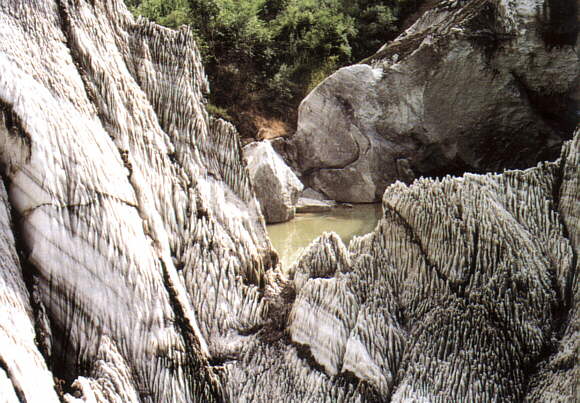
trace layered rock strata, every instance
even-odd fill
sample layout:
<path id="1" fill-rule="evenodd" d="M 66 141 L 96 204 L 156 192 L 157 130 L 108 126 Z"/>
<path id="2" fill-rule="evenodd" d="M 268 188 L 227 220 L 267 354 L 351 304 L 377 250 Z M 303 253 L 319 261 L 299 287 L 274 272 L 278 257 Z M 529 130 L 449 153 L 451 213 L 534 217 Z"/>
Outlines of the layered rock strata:
<path id="1" fill-rule="evenodd" d="M 461 0 L 442 1 L 393 42 L 389 43 L 361 64 L 341 69 L 321 83 L 300 105 L 297 130 L 285 148 L 290 159 L 303 176 L 304 183 L 324 193 L 328 198 L 348 202 L 368 202 L 380 200 L 387 185 L 397 180 L 408 183 L 421 176 L 440 176 L 465 172 L 497 171 L 506 168 L 525 168 L 542 160 L 556 158 L 562 139 L 570 137 L 577 120 L 575 96 L 580 62 L 575 48 L 577 33 L 576 8 L 574 0 L 552 1 Z"/>

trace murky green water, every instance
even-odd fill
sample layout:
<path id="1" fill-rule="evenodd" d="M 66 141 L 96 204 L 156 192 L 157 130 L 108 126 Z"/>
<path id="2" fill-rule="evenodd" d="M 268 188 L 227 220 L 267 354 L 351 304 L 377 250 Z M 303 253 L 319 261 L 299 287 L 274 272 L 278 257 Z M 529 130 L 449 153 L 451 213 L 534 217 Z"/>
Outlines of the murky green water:
<path id="1" fill-rule="evenodd" d="M 299 214 L 291 221 L 279 224 L 268 225 L 267 230 L 273 245 L 277 252 L 284 267 L 288 267 L 312 241 L 324 232 L 335 231 L 347 245 L 354 236 L 366 234 L 374 229 L 381 214 L 381 203 L 377 204 L 367 204 L 355 205 L 351 208 L 338 207 L 328 212 L 318 213 Z"/>

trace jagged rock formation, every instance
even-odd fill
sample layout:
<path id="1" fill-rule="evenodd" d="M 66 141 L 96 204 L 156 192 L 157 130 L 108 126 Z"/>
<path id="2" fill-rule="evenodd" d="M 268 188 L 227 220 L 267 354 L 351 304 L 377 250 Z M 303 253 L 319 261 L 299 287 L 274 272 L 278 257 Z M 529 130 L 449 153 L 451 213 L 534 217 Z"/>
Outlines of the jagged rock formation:
<path id="1" fill-rule="evenodd" d="M 52 380 L 32 344 L 29 300 L 35 302 L 37 341 L 53 374 L 64 381 L 66 389 L 88 401 L 165 401 L 182 402 L 222 400 L 219 381 L 207 361 L 239 349 L 245 332 L 254 327 L 265 312 L 258 290 L 265 270 L 276 263 L 242 159 L 238 139 L 232 127 L 221 121 L 210 122 L 202 104 L 207 84 L 196 48 L 188 31 L 171 31 L 142 20 L 135 21 L 121 1 L 9 0 L 0 2 L 0 162 L 13 213 L 13 224 L 24 258 L 17 277 L 13 250 L 3 254 L 2 280 L 8 285 L 7 305 L 16 325 L 29 318 L 29 322 L 9 332 L 20 349 L 30 352 L 26 360 L 2 351 L 2 397 L 10 393 L 10 380 L 17 395 L 31 396 L 29 401 L 50 401 L 36 398 Z M 43 389 L 29 385 L 37 374 Z M 30 299 L 22 285 L 26 278 L 32 293 Z M 2 329 L 12 325 L 3 316 Z"/>
<path id="2" fill-rule="evenodd" d="M 580 286 L 578 281 L 580 237 L 580 132 L 565 146 L 559 161 L 504 174 L 416 181 L 411 187 L 396 183 L 384 193 L 384 216 L 374 232 L 345 246 L 332 233 L 317 239 L 285 277 L 277 266 L 233 127 L 224 122 L 209 120 L 202 104 L 207 83 L 189 32 L 171 31 L 132 17 L 119 0 L 5 0 L 0 3 L 0 349 L 0 396 L 7 402 L 138 402 L 273 402 L 490 401 L 570 401 L 578 397 L 580 333 Z"/>
<path id="3" fill-rule="evenodd" d="M 299 109 L 298 128 L 286 147 L 290 159 L 303 176 L 303 182 L 337 201 L 366 202 L 380 199 L 387 185 L 399 179 L 410 184 L 414 178 L 468 172 L 498 171 L 504 168 L 524 168 L 542 160 L 555 158 L 563 138 L 570 136 L 577 121 L 574 93 L 577 89 L 578 57 L 574 48 L 577 33 L 576 6 L 574 0 L 517 0 L 454 0 L 441 2 L 398 38 L 385 46 L 362 64 L 341 69 L 323 82 L 303 101 Z"/>
<path id="4" fill-rule="evenodd" d="M 299 194 L 303 189 L 303 185 L 294 173 L 274 150 L 269 141 L 251 142 L 243 148 L 243 152 L 254 188 L 257 197 L 260 203 L 261 209 L 267 223 L 277 223 L 287 221 L 294 218 Z"/>
<path id="5" fill-rule="evenodd" d="M 306 346 L 315 360 L 329 376 L 353 376 L 379 393 L 384 401 L 533 401 L 577 401 L 579 396 L 580 363 L 577 356 L 580 347 L 578 263 L 580 219 L 580 129 L 573 143 L 568 143 L 558 163 L 544 163 L 533 169 L 486 176 L 468 175 L 440 180 L 423 179 L 408 187 L 399 183 L 388 188 L 383 199 L 384 216 L 373 233 L 352 242 L 347 254 L 333 237 L 320 238 L 297 264 L 294 285 L 297 295 L 289 316 L 288 327 L 292 341 Z M 305 282 L 306 272 L 312 278 Z"/>

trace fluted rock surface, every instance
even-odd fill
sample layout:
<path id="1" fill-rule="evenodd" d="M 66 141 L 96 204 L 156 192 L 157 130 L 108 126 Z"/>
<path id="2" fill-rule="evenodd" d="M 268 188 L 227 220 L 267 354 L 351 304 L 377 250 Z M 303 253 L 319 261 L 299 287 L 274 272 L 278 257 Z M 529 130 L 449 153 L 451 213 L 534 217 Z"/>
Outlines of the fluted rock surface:
<path id="1" fill-rule="evenodd" d="M 13 224 L 25 260 L 20 275 L 28 278 L 36 306 L 37 340 L 54 375 L 62 379 L 66 390 L 86 401 L 222 401 L 221 385 L 207 361 L 239 350 L 246 331 L 260 322 L 264 308 L 257 293 L 265 271 L 275 260 L 246 170 L 241 161 L 238 137 L 228 123 L 209 120 L 202 102 L 208 85 L 190 32 L 168 30 L 143 20 L 135 21 L 121 1 L 7 0 L 0 2 L 0 101 L 2 113 L 0 161 L 13 212 Z M 7 308 L 30 316 L 30 308 L 14 298 L 27 299 L 22 284 L 7 284 L 16 296 L 8 294 Z M 38 363 L 38 352 L 31 351 L 24 371 L 46 385 L 42 377 L 47 368 Z M 2 368 L 13 382 L 15 391 L 34 392 L 34 387 L 20 381 L 20 374 L 9 360 Z M 30 330 L 24 325 L 19 348 L 33 351 Z M 3 350 L 3 362 L 12 358 Z M 1 396 L 6 383 L 3 375 Z"/>
<path id="2" fill-rule="evenodd" d="M 337 201 L 366 202 L 380 199 L 387 185 L 397 180 L 409 183 L 416 177 L 500 170 L 504 168 L 526 168 L 542 160 L 555 158 L 563 138 L 570 137 L 577 119 L 574 93 L 577 89 L 578 58 L 575 48 L 577 31 L 575 0 L 470 0 L 442 1 L 393 42 L 387 44 L 362 64 L 343 68 L 321 83 L 300 105 L 297 131 L 288 142 L 289 157 L 302 174 L 305 183 Z"/>
<path id="3" fill-rule="evenodd" d="M 36 334 L 30 296 L 25 284 L 13 236 L 7 196 L 3 183 L 0 183 L 0 397 L 3 402 L 18 403 L 24 401 L 32 402 L 39 401 L 55 403 L 59 401 L 55 391 L 52 376 L 48 369 L 46 364 L 35 343 Z"/>
<path id="4" fill-rule="evenodd" d="M 542 164 L 529 170 L 482 176 L 468 174 L 461 178 L 423 179 L 408 187 L 401 183 L 390 186 L 382 197 L 384 214 L 375 232 L 350 242 L 349 252 L 341 261 L 350 261 L 350 268 L 338 263 L 331 240 L 321 238 L 296 266 L 316 268 L 315 273 L 337 273 L 331 278 L 312 278 L 305 282 L 299 269 L 293 283 L 297 294 L 289 316 L 288 329 L 292 341 L 308 348 L 314 361 L 330 376 L 350 376 L 377 391 L 381 401 L 540 401 L 565 402 L 578 400 L 580 365 L 578 354 L 580 347 L 578 273 L 580 198 L 580 129 L 572 142 L 565 145 L 559 162 Z"/>
<path id="5" fill-rule="evenodd" d="M 398 183 L 388 188 L 383 197 L 383 216 L 374 232 L 344 245 L 335 234 L 326 234 L 313 243 L 286 275 L 277 266 L 234 130 L 227 122 L 208 119 L 202 103 L 207 83 L 189 32 L 171 31 L 131 16 L 120 0 L 1 0 L 0 11 L 0 398 L 10 402 L 216 402 L 514 401 L 578 401 L 580 330 L 580 287 L 578 282 L 580 235 L 580 132 L 563 148 L 560 160 L 527 170 L 440 180 L 422 179 L 409 186 Z"/>
<path id="6" fill-rule="evenodd" d="M 580 129 L 574 141 L 566 144 L 560 160 L 523 171 L 508 171 L 502 174 L 475 175 L 439 180 L 423 179 L 408 187 L 400 182 L 388 188 L 383 199 L 384 215 L 374 232 L 352 241 L 347 250 L 338 237 L 329 233 L 316 240 L 291 269 L 291 280 L 270 275 L 264 296 L 268 300 L 269 320 L 244 346 L 240 355 L 224 364 L 225 392 L 229 401 L 401 402 L 500 401 L 568 402 L 578 400 L 580 332 L 579 322 L 578 247 L 580 192 Z"/>

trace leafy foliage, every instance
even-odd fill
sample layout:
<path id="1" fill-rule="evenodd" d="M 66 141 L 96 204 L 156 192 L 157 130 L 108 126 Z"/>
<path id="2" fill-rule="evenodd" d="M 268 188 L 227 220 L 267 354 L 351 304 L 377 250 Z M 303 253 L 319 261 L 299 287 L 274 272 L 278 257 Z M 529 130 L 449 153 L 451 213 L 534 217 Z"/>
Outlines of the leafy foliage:
<path id="1" fill-rule="evenodd" d="M 292 123 L 296 108 L 302 98 L 321 81 L 336 69 L 370 55 L 384 43 L 395 36 L 401 16 L 416 7 L 419 0 L 158 0 L 125 0 L 132 11 L 171 28 L 188 23 L 194 30 L 212 86 L 211 103 L 224 114 L 232 116 L 244 135 L 252 135 L 256 129 L 252 122 L 252 116 L 258 114 L 273 116 Z"/>

